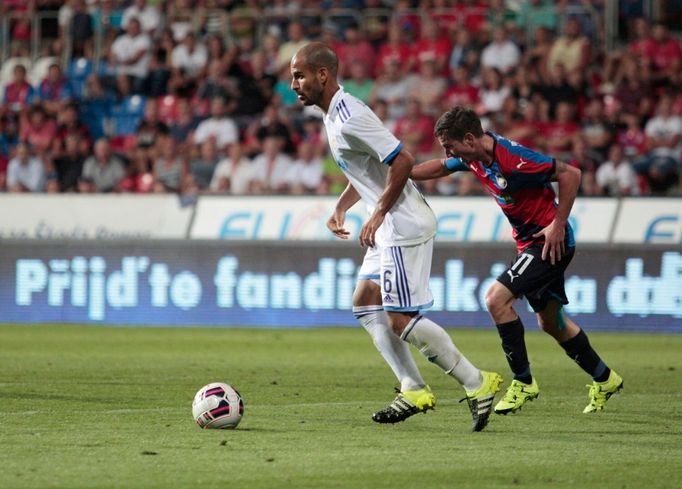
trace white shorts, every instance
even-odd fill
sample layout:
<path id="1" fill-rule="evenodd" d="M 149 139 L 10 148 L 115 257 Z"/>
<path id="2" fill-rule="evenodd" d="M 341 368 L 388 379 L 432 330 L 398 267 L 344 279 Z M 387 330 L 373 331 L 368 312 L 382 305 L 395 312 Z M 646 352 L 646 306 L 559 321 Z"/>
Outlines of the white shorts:
<path id="1" fill-rule="evenodd" d="M 410 312 L 430 308 L 434 302 L 429 286 L 433 247 L 433 238 L 426 242 L 418 245 L 368 248 L 358 274 L 358 280 L 372 280 L 381 287 L 383 308 L 388 311 L 399 311 Z"/>

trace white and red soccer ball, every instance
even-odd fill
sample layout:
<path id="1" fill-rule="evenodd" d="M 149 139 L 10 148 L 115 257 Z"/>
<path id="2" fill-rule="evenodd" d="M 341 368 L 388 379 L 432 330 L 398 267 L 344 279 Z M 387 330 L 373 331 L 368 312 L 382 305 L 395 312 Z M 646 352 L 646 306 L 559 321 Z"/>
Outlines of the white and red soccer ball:
<path id="1" fill-rule="evenodd" d="M 244 409 L 244 403 L 238 391 L 228 384 L 218 382 L 209 384 L 201 388 L 195 395 L 192 406 L 192 410 L 194 418 L 199 427 L 209 429 L 233 429 L 237 427 L 243 415 Z"/>

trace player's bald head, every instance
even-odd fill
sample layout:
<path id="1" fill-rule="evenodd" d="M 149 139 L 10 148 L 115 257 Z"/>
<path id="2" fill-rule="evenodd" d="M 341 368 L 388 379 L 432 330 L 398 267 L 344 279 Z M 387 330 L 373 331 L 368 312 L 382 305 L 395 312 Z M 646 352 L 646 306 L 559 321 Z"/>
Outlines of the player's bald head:
<path id="1" fill-rule="evenodd" d="M 302 62 L 309 69 L 315 72 L 321 68 L 326 68 L 333 77 L 337 77 L 338 67 L 338 59 L 334 51 L 325 44 L 320 42 L 313 42 L 304 46 L 295 54 L 294 58 L 298 61 Z"/>

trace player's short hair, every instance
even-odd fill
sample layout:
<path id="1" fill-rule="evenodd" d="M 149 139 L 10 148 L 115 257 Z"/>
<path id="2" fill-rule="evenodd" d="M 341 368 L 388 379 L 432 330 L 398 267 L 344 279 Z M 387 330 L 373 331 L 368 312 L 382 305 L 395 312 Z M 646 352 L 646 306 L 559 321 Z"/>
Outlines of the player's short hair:
<path id="1" fill-rule="evenodd" d="M 338 58 L 334 51 L 325 44 L 321 42 L 311 42 L 303 47 L 297 52 L 296 56 L 304 59 L 305 63 L 311 70 L 316 71 L 321 68 L 325 68 L 331 73 L 333 77 L 337 77 L 338 67 Z"/>
<path id="2" fill-rule="evenodd" d="M 482 137 L 484 133 L 482 127 L 480 119 L 474 110 L 460 106 L 457 106 L 444 113 L 439 119 L 435 126 L 434 133 L 436 137 L 446 137 L 453 140 L 462 141 L 466 133 L 471 133 L 476 137 Z"/>

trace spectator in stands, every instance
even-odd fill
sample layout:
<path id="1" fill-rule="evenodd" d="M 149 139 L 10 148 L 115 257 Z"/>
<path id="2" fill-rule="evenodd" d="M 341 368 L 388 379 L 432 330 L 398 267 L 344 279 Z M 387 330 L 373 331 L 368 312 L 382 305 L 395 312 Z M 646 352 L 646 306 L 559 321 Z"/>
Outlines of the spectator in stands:
<path id="1" fill-rule="evenodd" d="M 339 43 L 335 51 L 337 54 L 339 62 L 339 75 L 342 79 L 350 77 L 350 68 L 353 63 L 363 63 L 368 73 L 373 71 L 376 54 L 373 47 L 368 41 L 364 39 L 363 33 L 360 29 L 356 22 L 346 25 L 344 32 L 344 38 L 343 42 Z"/>
<path id="2" fill-rule="evenodd" d="M 680 41 L 670 35 L 667 27 L 663 23 L 658 23 L 653 27 L 652 34 L 653 41 L 650 54 L 647 58 L 651 64 L 657 77 L 662 78 L 674 78 L 676 73 L 678 74 L 682 67 L 682 49 L 680 46 Z"/>
<path id="3" fill-rule="evenodd" d="M 451 69 L 451 78 L 452 82 L 447 89 L 443 97 L 443 102 L 441 106 L 441 112 L 458 105 L 473 107 L 479 103 L 479 89 L 471 81 L 469 69 L 466 64 L 461 64 Z"/>
<path id="4" fill-rule="evenodd" d="M 645 175 L 652 194 L 659 195 L 664 194 L 672 187 L 678 184 L 680 153 L 682 141 L 682 117 L 674 115 L 672 111 L 672 97 L 668 93 L 659 99 L 656 116 L 651 118 L 645 126 L 645 131 L 648 151 L 645 157 L 635 163 L 635 169 L 639 175 Z"/>
<path id="5" fill-rule="evenodd" d="M 139 122 L 136 129 L 137 145 L 144 150 L 150 149 L 155 146 L 157 140 L 160 136 L 169 134 L 169 129 L 167 125 L 159 119 L 158 103 L 156 99 L 148 99 L 145 105 L 143 117 Z"/>
<path id="6" fill-rule="evenodd" d="M 644 58 L 636 57 L 633 55 L 625 55 L 620 58 L 620 65 L 613 79 L 613 85 L 615 85 L 615 91 L 614 95 L 623 105 L 623 109 L 627 112 L 635 114 L 646 115 L 639 110 L 644 99 L 651 98 L 654 93 L 651 81 L 651 69 L 649 64 L 644 61 Z"/>
<path id="7" fill-rule="evenodd" d="M 435 60 L 423 59 L 419 66 L 419 73 L 409 77 L 410 88 L 408 92 L 408 97 L 416 99 L 420 102 L 423 112 L 429 115 L 434 116 L 439 113 L 438 109 L 447 87 L 447 79 L 439 74 Z"/>
<path id="8" fill-rule="evenodd" d="M 231 94 L 231 87 L 225 75 L 226 70 L 224 61 L 221 59 L 212 59 L 208 65 L 208 71 L 206 76 L 202 77 L 197 92 L 197 96 L 200 100 L 207 101 L 217 97 L 227 99 Z"/>
<path id="9" fill-rule="evenodd" d="M 590 149 L 581 135 L 578 135 L 572 139 L 570 157 L 566 161 L 573 166 L 580 169 L 583 174 L 591 173 L 594 177 L 602 159 L 601 155 Z M 602 194 L 599 190 L 596 194 Z"/>
<path id="10" fill-rule="evenodd" d="M 407 74 L 412 70 L 415 63 L 414 54 L 410 45 L 405 38 L 404 33 L 399 23 L 392 21 L 389 25 L 387 35 L 387 41 L 380 46 L 376 60 L 376 65 L 368 72 L 375 77 L 380 76 L 383 69 L 389 61 L 389 59 L 396 59 L 399 67 L 403 74 Z"/>
<path id="11" fill-rule="evenodd" d="M 140 21 L 135 17 L 128 19 L 126 33 L 118 37 L 112 45 L 109 55 L 109 61 L 116 76 L 116 85 L 118 90 L 124 97 L 132 93 L 142 93 L 145 80 L 149 72 L 149 64 L 151 56 L 151 41 L 148 35 L 140 31 Z"/>
<path id="12" fill-rule="evenodd" d="M 580 127 L 575 121 L 575 106 L 568 102 L 560 102 L 557 106 L 555 119 L 545 124 L 541 133 L 542 139 L 542 144 L 546 149 L 546 153 L 552 154 L 559 158 L 567 159 L 567 153 L 572 145 L 573 138 L 578 135 L 580 131 Z"/>
<path id="13" fill-rule="evenodd" d="M 140 22 L 140 26 L 143 32 L 153 36 L 153 35 L 159 27 L 161 25 L 162 19 L 161 15 L 157 7 L 153 5 L 148 5 L 146 0 L 133 0 L 133 4 L 124 10 L 122 21 L 122 27 L 127 30 L 130 22 L 132 19 L 136 19 Z"/>
<path id="14" fill-rule="evenodd" d="M 616 197 L 621 196 L 632 196 L 639 195 L 639 189 L 636 174 L 630 162 L 625 159 L 621 145 L 615 144 L 609 148 L 608 155 L 608 160 L 601 164 L 596 173 L 596 181 L 603 194 Z"/>
<path id="15" fill-rule="evenodd" d="M 186 193 L 193 194 L 205 193 L 210 190 L 210 186 L 215 169 L 219 161 L 219 156 L 216 143 L 214 138 L 209 138 L 201 143 L 198 156 L 197 155 L 190 160 L 186 183 L 182 184 Z"/>
<path id="16" fill-rule="evenodd" d="M 522 63 L 526 68 L 535 67 L 541 71 L 543 77 L 547 78 L 548 66 L 548 56 L 554 43 L 552 31 L 543 26 L 538 26 L 533 33 L 532 42 L 528 42 L 523 56 Z"/>
<path id="17" fill-rule="evenodd" d="M 195 3 L 194 0 L 173 0 L 168 2 L 169 3 L 166 14 L 166 24 L 171 30 L 174 39 L 179 42 L 189 33 L 194 31 L 194 27 L 192 21 L 195 14 L 193 8 Z"/>
<path id="18" fill-rule="evenodd" d="M 305 37 L 305 29 L 303 24 L 297 20 L 292 20 L 287 27 L 287 41 L 280 46 L 277 63 L 278 63 L 278 71 L 289 66 L 291 59 L 297 51 L 310 41 Z"/>
<path id="19" fill-rule="evenodd" d="M 4 111 L 2 106 L 0 106 L 0 157 L 3 157 L 5 162 L 6 163 L 11 152 L 18 142 L 18 136 L 17 125 L 15 119 L 11 117 Z"/>
<path id="20" fill-rule="evenodd" d="M 273 96 L 277 82 L 277 78 L 266 71 L 265 56 L 262 51 L 255 51 L 251 57 L 249 70 L 236 77 L 236 95 L 238 102 L 235 114 L 243 116 L 254 116 L 263 112 L 268 103 L 270 102 Z M 288 85 L 286 88 L 293 94 L 295 100 L 295 94 Z"/>
<path id="21" fill-rule="evenodd" d="M 77 106 L 73 103 L 69 103 L 57 115 L 57 132 L 54 144 L 52 148 L 52 153 L 56 156 L 60 155 L 66 143 L 66 138 L 70 135 L 75 134 L 79 136 L 80 153 L 87 154 L 90 150 L 92 139 L 88 126 L 80 119 Z"/>
<path id="22" fill-rule="evenodd" d="M 482 84 L 480 92 L 480 103 L 476 110 L 481 114 L 488 114 L 500 110 L 505 99 L 512 93 L 508 86 L 503 84 L 503 79 L 501 73 L 495 68 L 482 69 Z"/>
<path id="23" fill-rule="evenodd" d="M 400 65 L 400 61 L 396 58 L 389 57 L 385 59 L 385 64 L 382 74 L 375 82 L 373 91 L 370 97 L 370 105 L 372 105 L 378 100 L 383 100 L 387 105 L 387 116 L 394 121 L 398 118 L 404 116 L 405 102 L 408 96 L 410 88 L 410 81 L 403 75 Z"/>
<path id="24" fill-rule="evenodd" d="M 632 24 L 632 38 L 627 46 L 627 52 L 636 57 L 642 59 L 647 59 L 653 57 L 654 41 L 651 35 L 651 30 L 650 25 L 647 19 L 641 17 L 634 20 Z"/>
<path id="25" fill-rule="evenodd" d="M 301 142 L 297 149 L 297 157 L 293 162 L 292 167 L 289 171 L 290 175 L 290 192 L 293 194 L 316 194 L 319 190 L 322 183 L 323 175 L 323 165 L 321 157 L 315 153 L 315 146 L 311 143 L 305 142 Z"/>
<path id="26" fill-rule="evenodd" d="M 49 118 L 41 105 L 37 105 L 30 108 L 27 118 L 21 120 L 19 137 L 21 141 L 29 144 L 38 155 L 43 156 L 48 150 L 52 144 L 57 134 L 57 127 L 55 121 L 51 118 Z"/>
<path id="27" fill-rule="evenodd" d="M 556 31 L 558 24 L 558 19 L 557 6 L 555 0 L 523 0 L 516 21 L 519 28 L 526 32 L 527 37 L 530 38 L 532 34 L 539 27 L 544 27 L 552 31 Z"/>
<path id="28" fill-rule="evenodd" d="M 574 71 L 583 71 L 586 67 L 589 60 L 589 53 L 590 43 L 586 36 L 583 35 L 580 23 L 574 18 L 569 18 L 564 29 L 564 34 L 555 40 L 549 53 L 548 60 L 548 67 L 550 71 L 554 71 L 559 64 L 563 65 L 566 71 L 570 73 Z"/>
<path id="29" fill-rule="evenodd" d="M 233 144 L 228 151 L 228 156 L 220 161 L 216 167 L 211 181 L 210 188 L 213 193 L 239 195 L 246 194 L 249 190 L 249 186 L 252 179 L 253 165 L 249 159 L 243 156 L 243 147 L 239 144 Z"/>
<path id="30" fill-rule="evenodd" d="M 282 115 L 276 104 L 270 104 L 265 109 L 261 118 L 248 128 L 249 138 L 248 145 L 245 145 L 245 154 L 250 155 L 254 155 L 264 151 L 262 146 L 267 136 L 275 136 L 280 138 L 283 145 L 282 150 L 288 154 L 293 154 L 294 148 L 291 121 Z M 255 137 L 256 141 L 252 141 Z"/>
<path id="31" fill-rule="evenodd" d="M 198 122 L 197 119 L 193 113 L 190 101 L 186 98 L 181 98 L 178 100 L 177 113 L 177 117 L 169 126 L 170 135 L 177 144 L 183 145 L 191 139 L 191 135 L 197 126 Z"/>
<path id="32" fill-rule="evenodd" d="M 154 182 L 149 155 L 144 148 L 138 147 L 132 151 L 132 159 L 126 168 L 126 175 L 121 181 L 118 188 L 121 192 L 138 193 L 148 193 L 152 191 L 154 187 Z"/>
<path id="33" fill-rule="evenodd" d="M 227 149 L 227 145 L 235 143 L 239 140 L 239 131 L 237 126 L 233 119 L 228 116 L 226 101 L 221 97 L 216 97 L 211 100 L 210 117 L 199 124 L 194 134 L 194 144 L 201 145 L 209 139 L 215 139 L 218 151 L 223 151 Z"/>
<path id="34" fill-rule="evenodd" d="M 562 102 L 574 104 L 578 96 L 578 92 L 576 91 L 575 87 L 570 84 L 568 80 L 566 70 L 562 64 L 557 64 L 550 73 L 550 79 L 541 85 L 539 89 L 543 99 L 547 101 L 548 107 L 548 117 L 554 117 L 557 105 Z"/>
<path id="35" fill-rule="evenodd" d="M 197 42 L 196 35 L 192 32 L 188 32 L 183 38 L 181 43 L 176 46 L 172 51 L 171 62 L 173 69 L 178 70 L 186 77 L 194 79 L 204 70 L 208 60 L 208 52 L 206 46 L 201 42 Z"/>
<path id="36" fill-rule="evenodd" d="M 81 177 L 85 160 L 85 154 L 82 150 L 82 137 L 76 132 L 67 135 L 64 141 L 64 149 L 60 156 L 54 158 L 52 162 L 52 166 L 57 178 L 56 179 L 59 191 L 64 192 L 76 192 L 78 189 L 78 183 Z"/>
<path id="37" fill-rule="evenodd" d="M 423 160 L 428 158 L 432 152 L 434 139 L 432 134 L 435 121 L 432 117 L 423 113 L 421 101 L 416 98 L 410 98 L 407 103 L 404 116 L 397 119 L 394 131 L 395 136 L 403 142 L 411 145 L 414 149 L 417 161 Z"/>
<path id="38" fill-rule="evenodd" d="M 621 118 L 625 126 L 618 131 L 617 138 L 617 142 L 623 149 L 625 157 L 631 160 L 637 159 L 644 154 L 646 147 L 646 136 L 641 126 L 640 118 L 635 114 L 625 112 Z"/>
<path id="39" fill-rule="evenodd" d="M 87 9 L 85 0 L 73 0 L 71 4 L 73 10 L 71 18 L 69 31 L 72 44 L 72 56 L 77 57 L 83 56 L 88 57 L 92 57 L 93 51 L 93 46 L 92 44 L 94 32 L 93 25 L 93 20 Z"/>
<path id="40" fill-rule="evenodd" d="M 102 39 L 101 48 L 104 53 L 108 52 L 112 43 L 121 29 L 123 9 L 119 3 L 112 0 L 100 0 L 97 4 L 90 9 L 91 19 L 91 25 L 93 30 L 101 29 L 102 35 Z M 62 16 L 63 7 L 60 11 L 60 32 L 67 32 L 69 23 L 68 18 L 69 12 Z"/>
<path id="41" fill-rule="evenodd" d="M 521 59 L 521 53 L 517 45 L 508 38 L 506 27 L 500 26 L 493 31 L 493 41 L 485 47 L 481 54 L 481 65 L 485 68 L 497 68 L 501 73 L 505 74 L 517 67 Z"/>
<path id="42" fill-rule="evenodd" d="M 421 26 L 421 34 L 414 48 L 417 72 L 419 71 L 421 63 L 426 62 L 434 62 L 436 73 L 443 75 L 447 75 L 448 71 L 448 64 L 450 57 L 452 47 L 449 40 L 445 37 L 440 35 L 437 24 L 427 16 Z"/>
<path id="43" fill-rule="evenodd" d="M 180 151 L 175 139 L 169 135 L 160 135 L 156 143 L 156 156 L 153 166 L 153 170 L 154 192 L 159 193 L 168 193 L 166 192 L 179 193 L 182 189 L 182 183 L 186 181 L 187 177 L 187 163 L 185 155 Z"/>
<path id="44" fill-rule="evenodd" d="M 479 65 L 479 53 L 480 49 L 471 33 L 465 29 L 458 29 L 456 33 L 455 42 L 451 50 L 448 63 L 451 74 L 453 69 L 464 66 L 468 69 L 471 74 L 478 73 Z"/>
<path id="45" fill-rule="evenodd" d="M 16 156 L 9 161 L 7 172 L 7 188 L 9 192 L 21 193 L 26 192 L 41 192 L 44 190 L 46 175 L 45 163 L 42 159 L 34 155 L 29 145 L 25 142 L 21 142 L 16 147 Z"/>
<path id="46" fill-rule="evenodd" d="M 252 178 L 250 186 L 250 192 L 257 194 L 262 194 L 283 193 L 289 191 L 292 181 L 292 159 L 287 154 L 283 152 L 285 142 L 280 136 L 273 134 L 268 134 L 263 141 L 263 152 L 255 157 L 253 163 L 253 167 Z"/>
<path id="47" fill-rule="evenodd" d="M 162 32 L 160 40 L 155 42 L 149 58 L 148 70 L 148 74 L 144 84 L 144 93 L 149 97 L 160 97 L 170 93 L 183 93 L 195 88 L 192 80 L 186 79 L 179 70 L 172 71 L 171 62 L 172 52 L 175 47 L 170 31 L 166 29 Z"/>
<path id="48" fill-rule="evenodd" d="M 231 8 L 222 0 L 203 0 L 199 5 L 198 13 L 195 9 L 194 19 L 198 18 L 198 22 L 195 20 L 196 24 L 200 26 L 199 31 L 205 33 L 210 36 L 215 35 L 220 35 L 230 29 L 236 37 L 249 34 L 243 31 L 242 24 L 246 24 L 246 31 L 252 28 L 253 19 L 246 18 L 239 15 L 242 12 L 236 12 L 232 18 L 228 18 L 228 13 L 221 8 Z M 252 13 L 258 18 L 258 11 L 256 10 Z M 245 8 L 249 10 L 251 6 Z M 249 17 L 247 12 L 246 17 Z"/>
<path id="49" fill-rule="evenodd" d="M 41 82 L 39 87 L 38 94 L 46 111 L 51 114 L 56 114 L 64 108 L 66 102 L 70 101 L 72 97 L 72 90 L 70 84 L 62 72 L 59 64 L 55 63 L 48 68 L 47 76 Z"/>
<path id="50" fill-rule="evenodd" d="M 25 66 L 21 64 L 17 64 L 13 69 L 13 80 L 5 88 L 3 103 L 9 107 L 12 111 L 17 112 L 28 107 L 33 101 L 36 94 L 34 88 L 30 85 L 26 79 L 27 70 Z"/>
<path id="51" fill-rule="evenodd" d="M 112 192 L 117 191 L 120 183 L 126 174 L 125 165 L 122 160 L 111 152 L 109 141 L 105 138 L 101 138 L 95 142 L 93 155 L 88 157 L 84 163 L 82 175 L 79 184 L 79 191 L 84 193 L 99 192 Z"/>
<path id="52" fill-rule="evenodd" d="M 581 133 L 588 147 L 597 152 L 602 160 L 606 157 L 614 137 L 614 132 L 615 128 L 608 124 L 604 112 L 604 105 L 602 99 L 598 97 L 593 97 L 586 107 L 584 116 L 581 119 Z"/>
<path id="53" fill-rule="evenodd" d="M 343 81 L 344 90 L 366 103 L 368 103 L 371 93 L 374 87 L 374 81 L 369 75 L 368 69 L 365 63 L 355 61 L 351 63 L 349 70 L 349 78 Z"/>

